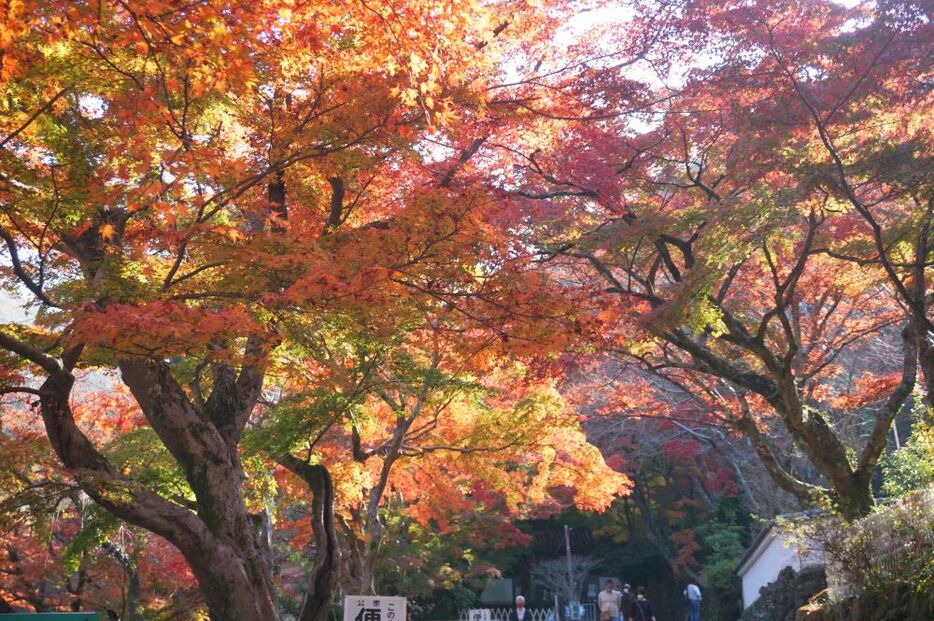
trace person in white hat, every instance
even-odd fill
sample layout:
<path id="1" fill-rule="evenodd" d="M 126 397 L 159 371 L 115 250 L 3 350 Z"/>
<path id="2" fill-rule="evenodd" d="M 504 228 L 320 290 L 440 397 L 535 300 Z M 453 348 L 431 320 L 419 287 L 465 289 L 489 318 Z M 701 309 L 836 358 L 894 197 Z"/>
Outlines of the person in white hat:
<path id="1" fill-rule="evenodd" d="M 509 621 L 526 621 L 526 619 L 531 620 L 531 616 L 525 607 L 525 598 L 520 595 L 515 598 L 515 608 L 509 613 Z"/>

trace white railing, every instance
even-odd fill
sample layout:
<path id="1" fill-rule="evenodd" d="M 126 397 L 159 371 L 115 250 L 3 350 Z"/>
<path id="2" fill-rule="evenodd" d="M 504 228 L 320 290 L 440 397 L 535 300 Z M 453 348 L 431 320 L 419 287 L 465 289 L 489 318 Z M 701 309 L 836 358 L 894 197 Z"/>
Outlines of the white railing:
<path id="1" fill-rule="evenodd" d="M 553 608 L 526 608 L 527 612 L 524 621 L 555 621 L 555 612 Z M 578 615 L 576 617 L 577 621 L 596 621 L 595 603 L 581 603 L 579 607 Z M 511 607 L 483 607 L 478 605 L 476 608 L 484 608 L 490 611 L 490 621 L 508 621 L 510 612 L 514 609 Z M 469 610 L 461 610 L 458 614 L 458 621 L 469 621 Z M 564 619 L 566 612 L 562 609 L 561 618 Z"/>
<path id="2" fill-rule="evenodd" d="M 554 621 L 554 610 L 541 608 L 526 608 L 527 612 L 523 621 Z M 490 613 L 490 617 L 491 621 L 508 621 L 509 615 L 513 608 L 509 607 L 485 607 Z M 469 621 L 469 610 L 460 610 L 458 616 L 458 621 Z M 485 608 L 478 605 L 477 608 Z"/>

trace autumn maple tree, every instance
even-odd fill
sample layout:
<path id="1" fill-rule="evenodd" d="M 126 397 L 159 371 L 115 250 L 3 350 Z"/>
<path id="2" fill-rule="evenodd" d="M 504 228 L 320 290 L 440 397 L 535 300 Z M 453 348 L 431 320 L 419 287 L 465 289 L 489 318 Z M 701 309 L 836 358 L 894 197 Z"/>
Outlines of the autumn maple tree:
<path id="1" fill-rule="evenodd" d="M 776 484 L 807 502 L 829 502 L 851 519 L 872 508 L 871 480 L 891 425 L 917 388 L 931 394 L 931 180 L 931 9 L 923 3 L 636 1 L 619 11 L 621 20 L 583 26 L 572 2 L 410 0 L 382 3 L 260 1 L 86 3 L 21 0 L 0 7 L 0 237 L 5 258 L 0 275 L 5 294 L 24 303 L 17 320 L 0 328 L 0 383 L 6 420 L 38 415 L 61 469 L 55 478 L 117 520 L 170 541 L 188 562 L 212 619 L 273 620 L 280 616 L 272 564 L 270 498 L 300 481 L 311 493 L 309 519 L 317 553 L 306 583 L 302 621 L 327 616 L 344 550 L 348 586 L 372 590 L 385 511 L 443 528 L 445 517 L 494 505 L 516 516 L 570 505 L 600 509 L 625 488 L 625 477 L 608 471 L 555 391 L 568 352 L 606 357 L 640 369 L 613 398 L 600 397 L 601 414 L 629 411 L 727 426 L 749 440 Z M 117 433 L 103 436 L 75 398 L 86 383 L 105 393 L 119 385 L 133 397 Z M 799 449 L 817 476 L 800 476 L 781 455 Z"/>
<path id="2" fill-rule="evenodd" d="M 465 298 L 439 306 L 416 295 L 364 323 L 334 322 L 326 329 L 305 330 L 302 325 L 292 326 L 292 349 L 282 348 L 290 359 L 304 364 L 278 366 L 282 396 L 260 417 L 245 444 L 271 456 L 304 455 L 306 465 L 292 458 L 279 461 L 298 475 L 327 472 L 334 483 L 334 517 L 322 530 L 332 530 L 341 554 L 341 584 L 346 593 L 378 592 L 374 579 L 384 539 L 383 510 L 391 498 L 396 509 L 426 528 L 432 522 L 443 532 L 468 515 L 496 508 L 499 521 L 556 511 L 569 505 L 602 511 L 625 487 L 625 478 L 606 467 L 597 448 L 589 445 L 574 413 L 567 408 L 544 369 L 534 369 L 510 356 L 510 338 L 535 339 L 535 321 L 498 322 L 498 330 L 481 329 L 474 320 L 485 302 Z M 565 341 L 553 337 L 538 347 L 545 348 Z M 318 549 L 334 544 L 316 538 Z M 403 278 L 417 277 L 410 269 Z"/>
<path id="3" fill-rule="evenodd" d="M 693 405 L 682 412 L 729 423 L 749 439 L 777 485 L 811 503 L 826 499 L 850 519 L 866 513 L 873 504 L 871 481 L 893 420 L 909 400 L 929 349 L 930 174 L 929 67 L 921 50 L 931 44 L 930 17 L 923 6 L 898 2 L 844 7 L 834 3 L 686 3 L 660 36 L 662 51 L 644 56 L 641 72 L 654 71 L 652 98 L 626 80 L 635 68 L 615 75 L 617 98 L 579 98 L 570 111 L 544 110 L 541 115 L 563 121 L 553 129 L 564 141 L 547 148 L 515 147 L 517 174 L 506 190 L 546 205 L 528 207 L 540 224 L 529 237 L 557 279 L 575 288 L 589 287 L 605 309 L 604 349 L 656 376 L 656 384 L 636 382 L 618 396 L 618 407 L 643 403 L 646 391 L 680 391 Z M 778 444 L 800 448 L 819 475 L 804 481 L 785 468 Z"/>
<path id="4" fill-rule="evenodd" d="M 409 2 L 389 5 L 234 1 L 208 4 L 17 2 L 4 5 L 0 54 L 4 112 L 0 140 L 0 207 L 7 262 L 2 273 L 7 289 L 29 300 L 25 320 L 0 330 L 5 393 L 24 395 L 39 412 L 54 452 L 78 487 L 112 516 L 166 538 L 182 552 L 199 584 L 212 619 L 277 619 L 279 614 L 262 524 L 244 482 L 253 480 L 239 444 L 253 417 L 269 406 L 263 390 L 302 354 L 300 343 L 337 321 L 357 321 L 378 335 L 388 333 L 396 304 L 417 297 L 464 318 L 464 331 L 487 332 L 525 354 L 547 329 L 520 326 L 526 316 L 545 317 L 555 335 L 576 324 L 567 305 L 552 311 L 539 284 L 491 225 L 505 212 L 472 164 L 491 128 L 508 122 L 509 110 L 490 117 L 488 89 L 505 73 L 503 58 L 534 60 L 534 50 L 567 12 L 561 5 L 542 10 L 533 3 Z M 127 386 L 145 422 L 146 448 L 181 476 L 170 490 L 115 461 L 75 417 L 72 392 L 81 369 Z M 300 473 L 316 493 L 317 534 L 324 536 L 331 478 L 303 455 L 283 454 L 275 458 Z M 311 576 L 302 620 L 326 616 L 335 574 L 334 559 L 322 554 Z"/>

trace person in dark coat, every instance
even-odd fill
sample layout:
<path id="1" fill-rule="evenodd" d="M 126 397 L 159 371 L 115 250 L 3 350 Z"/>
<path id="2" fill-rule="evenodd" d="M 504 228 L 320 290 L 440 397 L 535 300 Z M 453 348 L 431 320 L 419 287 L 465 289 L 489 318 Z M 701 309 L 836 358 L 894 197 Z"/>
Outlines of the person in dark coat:
<path id="1" fill-rule="evenodd" d="M 652 608 L 651 603 L 645 596 L 645 589 L 642 585 L 636 588 L 636 597 L 633 601 L 630 611 L 630 617 L 631 621 L 656 621 Z"/>
<path id="2" fill-rule="evenodd" d="M 525 607 L 525 598 L 520 595 L 515 598 L 515 607 L 509 614 L 509 621 L 531 621 L 531 615 Z"/>
<path id="3" fill-rule="evenodd" d="M 623 621 L 628 621 L 632 618 L 630 617 L 632 603 L 634 598 L 630 585 L 627 583 L 623 585 L 621 600 L 621 610 L 623 618 Z"/>

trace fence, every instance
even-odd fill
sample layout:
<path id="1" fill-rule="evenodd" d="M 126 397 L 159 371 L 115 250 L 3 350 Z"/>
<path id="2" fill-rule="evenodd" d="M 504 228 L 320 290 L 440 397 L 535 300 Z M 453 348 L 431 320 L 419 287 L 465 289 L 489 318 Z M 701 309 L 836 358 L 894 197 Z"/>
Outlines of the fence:
<path id="1" fill-rule="evenodd" d="M 562 619 L 569 617 L 566 621 L 573 619 L 579 621 L 596 621 L 596 608 L 594 603 L 581 603 L 577 611 L 569 616 L 566 610 L 562 607 Z M 553 608 L 528 608 L 524 621 L 555 621 L 555 613 Z M 511 607 L 494 607 L 490 609 L 490 621 L 508 621 L 510 612 L 514 609 Z M 458 616 L 458 621 L 469 621 L 469 610 L 460 610 Z"/>
<path id="2" fill-rule="evenodd" d="M 866 586 L 882 586 L 907 577 L 929 558 L 934 548 L 934 485 L 881 508 L 865 518 L 831 531 L 824 544 L 828 554 L 827 573 L 828 593 L 831 601 L 839 601 L 855 595 Z"/>
<path id="3" fill-rule="evenodd" d="M 554 610 L 541 608 L 528 608 L 525 617 L 525 621 L 554 621 Z M 494 607 L 492 608 L 487 608 L 490 612 L 490 621 L 508 621 L 510 612 L 514 609 L 509 607 Z M 458 621 L 469 621 L 469 610 L 460 610 L 458 617 Z"/>

